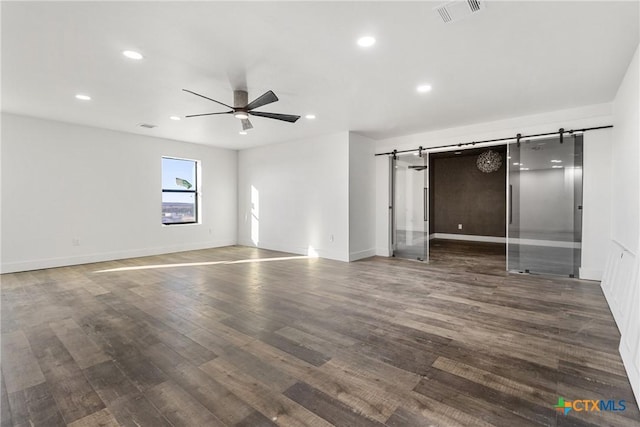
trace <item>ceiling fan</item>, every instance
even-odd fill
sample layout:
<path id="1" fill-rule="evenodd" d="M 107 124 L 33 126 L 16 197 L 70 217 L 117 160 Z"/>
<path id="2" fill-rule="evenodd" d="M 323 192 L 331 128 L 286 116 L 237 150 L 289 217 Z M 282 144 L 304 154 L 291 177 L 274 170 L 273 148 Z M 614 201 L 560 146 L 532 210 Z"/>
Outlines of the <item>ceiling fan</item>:
<path id="1" fill-rule="evenodd" d="M 254 128 L 249 119 L 249 115 L 279 120 L 294 123 L 300 118 L 300 116 L 287 114 L 273 113 L 258 111 L 253 111 L 257 108 L 278 101 L 278 98 L 273 91 L 269 90 L 259 97 L 249 103 L 247 90 L 234 90 L 234 107 L 208 97 L 186 89 L 182 89 L 184 91 L 214 102 L 230 109 L 229 111 L 187 115 L 186 118 L 202 116 L 228 114 L 232 114 L 237 118 L 241 120 L 243 132 L 244 131 Z"/>

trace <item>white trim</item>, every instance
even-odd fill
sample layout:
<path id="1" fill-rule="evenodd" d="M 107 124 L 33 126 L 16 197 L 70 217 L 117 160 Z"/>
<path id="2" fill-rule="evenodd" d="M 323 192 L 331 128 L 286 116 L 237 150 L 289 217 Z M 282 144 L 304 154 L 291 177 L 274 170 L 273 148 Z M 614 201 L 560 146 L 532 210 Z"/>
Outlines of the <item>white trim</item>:
<path id="1" fill-rule="evenodd" d="M 507 239 L 504 237 L 458 234 L 440 233 L 434 233 L 429 236 L 430 240 L 435 238 L 435 239 L 458 240 L 497 243 L 507 243 Z M 509 243 L 523 245 L 551 247 L 572 248 L 581 249 L 581 243 L 577 242 L 567 242 L 536 239 L 509 238 Z"/>
<path id="2" fill-rule="evenodd" d="M 349 261 L 355 261 L 361 259 L 368 258 L 376 255 L 376 248 L 372 248 L 367 250 L 355 252 L 351 252 L 349 255 Z"/>
<path id="3" fill-rule="evenodd" d="M 260 240 L 257 245 L 250 240 L 240 239 L 237 244 L 241 246 L 253 247 L 300 255 L 309 255 L 309 246 L 305 247 L 302 247 L 294 245 L 290 245 L 284 242 L 272 242 Z M 344 262 L 349 262 L 349 254 L 345 252 L 344 254 L 334 250 L 333 251 L 326 249 L 313 247 L 313 249 L 319 258 L 329 259 Z"/>
<path id="4" fill-rule="evenodd" d="M 38 259 L 32 260 L 12 262 L 3 262 L 1 266 L 1 274 L 68 266 L 132 258 L 165 254 L 195 250 L 208 249 L 212 248 L 237 245 L 234 240 L 220 240 L 207 242 L 160 247 L 91 254 L 66 257 Z"/>
<path id="5" fill-rule="evenodd" d="M 524 245 L 537 246 L 551 247 L 568 248 L 580 249 L 582 245 L 580 242 L 568 242 L 547 240 L 531 239 L 510 238 L 509 243 Z"/>
<path id="6" fill-rule="evenodd" d="M 473 235 L 460 234 L 438 233 L 433 233 L 429 235 L 429 240 L 434 239 L 456 240 L 469 241 L 483 242 L 498 243 L 506 243 L 506 238 L 504 237 L 489 236 Z"/>
<path id="7" fill-rule="evenodd" d="M 639 367 L 633 359 L 633 355 L 628 345 L 625 345 L 625 337 L 622 337 L 620 341 L 619 350 L 623 363 L 625 369 L 634 394 L 637 400 L 640 398 L 640 376 Z"/>
<path id="8" fill-rule="evenodd" d="M 389 257 L 391 256 L 391 252 L 389 248 L 387 247 L 381 248 L 379 247 L 375 249 L 375 254 L 376 256 Z"/>
<path id="9" fill-rule="evenodd" d="M 603 276 L 603 271 L 601 270 L 588 269 L 580 267 L 579 270 L 579 278 L 585 280 L 601 281 Z"/>
<path id="10" fill-rule="evenodd" d="M 617 245 L 623 250 L 631 254 L 632 256 L 637 257 L 637 256 L 636 252 L 631 250 L 623 244 L 614 238 L 611 238 L 611 241 Z"/>

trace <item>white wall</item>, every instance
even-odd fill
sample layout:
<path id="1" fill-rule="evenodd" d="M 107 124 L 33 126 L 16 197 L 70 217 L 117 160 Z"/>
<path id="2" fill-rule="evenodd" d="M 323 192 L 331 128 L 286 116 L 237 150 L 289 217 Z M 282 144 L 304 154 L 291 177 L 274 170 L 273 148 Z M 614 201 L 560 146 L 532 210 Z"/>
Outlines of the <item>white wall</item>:
<path id="1" fill-rule="evenodd" d="M 529 134 L 552 132 L 562 127 L 567 130 L 608 125 L 612 124 L 611 103 L 594 105 L 502 120 L 398 137 L 377 141 L 376 146 L 377 153 L 416 148 L 422 146 L 426 148 L 459 143 L 514 136 L 518 133 Z M 587 228 L 583 226 L 583 249 L 588 251 L 589 257 L 583 260 L 582 269 L 595 275 L 588 278 L 599 278 L 607 252 L 607 247 L 596 243 L 609 239 L 608 228 Z M 378 160 L 376 174 L 376 236 L 379 255 L 383 255 L 385 238 L 389 232 L 389 221 L 383 220 L 388 214 L 388 170 L 383 167 L 383 160 Z M 600 155 L 606 156 L 611 152 L 610 131 L 601 130 L 584 133 L 584 158 Z M 603 186 L 610 188 L 610 175 L 598 175 L 607 168 L 600 167 L 589 169 L 584 165 L 584 181 L 597 179 L 602 184 L 592 188 L 584 186 L 583 199 L 592 200 L 602 192 Z M 583 215 L 589 215 L 590 224 L 609 223 L 609 213 L 607 209 L 602 210 L 596 205 L 589 206 L 584 204 Z"/>
<path id="2" fill-rule="evenodd" d="M 583 229 L 581 259 L 580 277 L 589 280 L 602 280 L 606 257 L 606 253 L 611 236 L 611 188 L 612 166 L 612 129 L 604 129 L 586 133 L 584 137 L 583 176 Z"/>
<path id="3" fill-rule="evenodd" d="M 236 244 L 236 182 L 237 152 L 192 144 L 2 113 L 2 167 L 1 171 L 2 231 L 2 272 L 26 270 Z M 196 225 L 161 226 L 161 156 L 171 156 L 200 160 L 202 167 L 202 222 Z M 72 245 L 72 239 L 78 239 L 79 246 Z"/>
<path id="4" fill-rule="evenodd" d="M 637 400 L 640 401 L 640 257 L 638 250 L 640 239 L 639 223 L 640 205 L 640 175 L 637 168 L 640 163 L 640 81 L 639 47 L 636 51 L 618 91 L 613 103 L 613 117 L 614 121 L 612 170 L 613 179 L 611 188 L 612 212 L 612 232 L 607 263 L 602 283 L 602 287 L 610 307 L 621 333 L 620 352 Z"/>
<path id="5" fill-rule="evenodd" d="M 375 147 L 375 141 L 350 131 L 349 136 L 349 259 L 352 261 L 372 256 L 376 254 L 375 245 L 375 159 L 374 155 Z"/>
<path id="6" fill-rule="evenodd" d="M 375 159 L 375 219 L 375 241 L 376 255 L 381 256 L 391 256 L 390 249 L 390 224 L 391 220 L 390 215 L 390 189 L 389 185 L 390 171 L 390 162 L 388 156 L 376 156 Z"/>
<path id="7" fill-rule="evenodd" d="M 612 229 L 612 238 L 630 251 L 637 254 L 638 248 L 640 194 L 638 190 L 639 174 L 639 167 L 638 160 L 640 151 L 638 121 L 639 110 L 638 103 L 638 53 L 637 51 L 624 79 L 618 90 L 613 106 L 614 121 L 613 138 L 614 142 L 613 161 L 612 212 L 613 216 Z"/>
<path id="8" fill-rule="evenodd" d="M 248 149 L 240 151 L 238 167 L 238 239 L 240 244 L 307 255 L 310 247 L 321 257 L 345 261 L 349 260 L 349 136 L 347 131 L 326 136 Z"/>

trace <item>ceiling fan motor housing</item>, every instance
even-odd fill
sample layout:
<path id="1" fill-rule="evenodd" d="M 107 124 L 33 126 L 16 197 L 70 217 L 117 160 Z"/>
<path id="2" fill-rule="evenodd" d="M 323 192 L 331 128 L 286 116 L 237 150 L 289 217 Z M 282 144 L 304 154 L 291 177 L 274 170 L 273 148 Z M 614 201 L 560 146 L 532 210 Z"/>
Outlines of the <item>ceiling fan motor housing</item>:
<path id="1" fill-rule="evenodd" d="M 237 119 L 245 120 L 249 118 L 246 108 L 245 108 L 248 104 L 248 91 L 236 90 L 234 93 L 234 117 L 239 118 Z"/>
<path id="2" fill-rule="evenodd" d="M 238 90 L 234 91 L 234 109 L 244 109 L 248 104 L 248 92 L 246 91 L 241 90 Z"/>

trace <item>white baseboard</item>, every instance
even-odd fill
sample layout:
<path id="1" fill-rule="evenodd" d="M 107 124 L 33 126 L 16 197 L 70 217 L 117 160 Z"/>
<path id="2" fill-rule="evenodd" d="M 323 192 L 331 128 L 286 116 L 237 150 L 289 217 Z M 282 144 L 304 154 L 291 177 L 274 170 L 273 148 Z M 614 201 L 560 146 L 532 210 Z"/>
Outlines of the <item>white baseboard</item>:
<path id="1" fill-rule="evenodd" d="M 349 260 L 351 261 L 355 261 L 361 259 L 368 258 L 376 255 L 376 251 L 375 247 L 364 251 L 352 252 L 349 255 Z"/>
<path id="2" fill-rule="evenodd" d="M 579 268 L 579 278 L 585 280 L 601 281 L 603 276 L 603 271 L 601 270 L 597 270 L 584 268 L 580 267 L 582 268 Z"/>
<path id="3" fill-rule="evenodd" d="M 123 259 L 157 255 L 196 250 L 236 245 L 236 242 L 231 240 L 216 241 L 151 248 L 147 248 L 112 252 L 98 253 L 74 256 L 7 262 L 1 264 L 1 274 L 43 269 L 85 264 Z"/>
<path id="4" fill-rule="evenodd" d="M 263 241 L 259 241 L 257 246 L 252 240 L 239 239 L 241 240 L 237 244 L 250 247 L 258 247 L 258 248 L 271 250 L 290 253 L 298 255 L 309 255 L 309 247 L 305 247 L 286 244 L 286 243 Z M 318 257 L 345 262 L 349 262 L 349 254 L 347 253 L 342 254 L 336 251 L 332 251 L 318 248 L 313 248 Z"/>
<path id="5" fill-rule="evenodd" d="M 391 253 L 388 247 L 383 248 L 379 248 L 379 247 L 375 249 L 375 254 L 376 256 L 389 257 L 391 256 Z"/>
<path id="6" fill-rule="evenodd" d="M 430 240 L 433 239 L 458 240 L 465 241 L 488 242 L 493 243 L 506 243 L 506 239 L 503 237 L 488 236 L 472 235 L 461 234 L 439 233 L 432 233 L 429 237 Z"/>
<path id="7" fill-rule="evenodd" d="M 430 234 L 429 239 L 436 239 L 455 240 L 480 242 L 499 243 L 507 243 L 507 238 L 503 237 L 487 236 L 444 233 L 435 233 Z M 513 238 L 509 238 L 509 243 L 522 245 L 567 248 L 581 248 L 581 243 L 535 239 Z"/>

